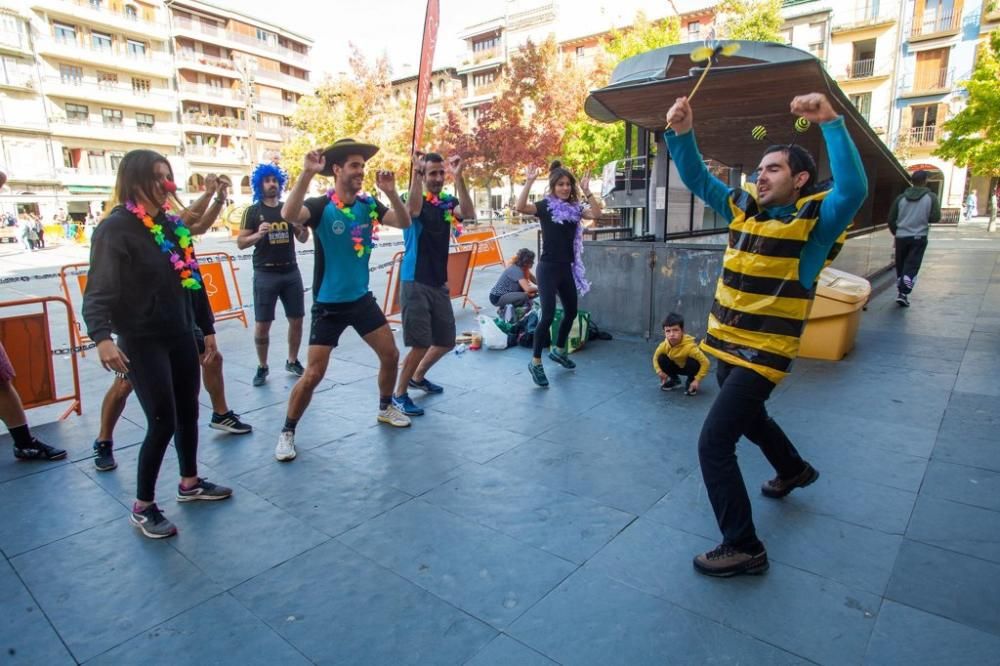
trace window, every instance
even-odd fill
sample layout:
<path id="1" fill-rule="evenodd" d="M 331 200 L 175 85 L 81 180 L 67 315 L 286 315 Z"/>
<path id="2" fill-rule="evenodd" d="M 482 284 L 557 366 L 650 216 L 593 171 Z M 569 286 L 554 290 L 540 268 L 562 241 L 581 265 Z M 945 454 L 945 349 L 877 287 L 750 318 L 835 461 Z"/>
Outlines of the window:
<path id="1" fill-rule="evenodd" d="M 89 5 L 94 9 L 100 10 L 102 8 L 103 0 L 89 0 Z"/>
<path id="2" fill-rule="evenodd" d="M 91 31 L 91 40 L 93 49 L 99 51 L 112 51 L 112 39 L 111 35 L 94 31 Z"/>
<path id="3" fill-rule="evenodd" d="M 274 36 L 270 33 L 260 28 L 256 28 L 256 36 L 258 40 L 264 42 L 268 42 L 272 41 Z"/>
<path id="4" fill-rule="evenodd" d="M 850 95 L 850 100 L 864 119 L 870 122 L 871 92 Z"/>
<path id="5" fill-rule="evenodd" d="M 116 127 L 122 126 L 123 114 L 120 109 L 104 108 L 102 110 L 103 123 L 105 126 Z"/>
<path id="6" fill-rule="evenodd" d="M 482 74 L 478 74 L 474 75 L 473 80 L 473 85 L 477 88 L 488 85 L 494 82 L 495 78 L 495 73 L 491 72 L 491 73 Z"/>
<path id="7" fill-rule="evenodd" d="M 575 50 L 575 56 L 577 59 L 581 59 L 585 57 L 585 47 L 581 46 L 577 46 Z"/>
<path id="8" fill-rule="evenodd" d="M 127 53 L 134 57 L 144 57 L 146 54 L 146 47 L 145 43 L 129 39 L 127 42 Z"/>
<path id="9" fill-rule="evenodd" d="M 118 152 L 111 152 L 110 155 L 110 163 L 112 172 L 117 172 L 120 163 L 124 157 L 124 153 Z"/>
<path id="10" fill-rule="evenodd" d="M 76 27 L 65 24 L 54 23 L 54 31 L 56 40 L 59 42 L 75 44 L 76 42 Z"/>
<path id="11" fill-rule="evenodd" d="M 97 79 L 99 87 L 112 88 L 118 84 L 118 77 L 117 73 L 97 70 Z"/>
<path id="12" fill-rule="evenodd" d="M 947 78 L 950 48 L 943 48 L 917 52 L 916 61 L 914 90 L 933 90 L 945 88 L 948 82 Z"/>
<path id="13" fill-rule="evenodd" d="M 935 141 L 938 122 L 938 104 L 911 106 L 911 114 L 912 120 L 910 132 L 910 137 L 911 141 L 918 144 L 931 143 Z"/>
<path id="14" fill-rule="evenodd" d="M 473 42 L 473 52 L 478 53 L 489 51 L 495 49 L 499 46 L 499 37 L 492 37 L 487 39 Z"/>
<path id="15" fill-rule="evenodd" d="M 701 23 L 697 21 L 687 24 L 688 40 L 691 41 L 700 39 L 701 29 Z"/>
<path id="16" fill-rule="evenodd" d="M 140 131 L 153 131 L 155 124 L 155 118 L 153 114 L 136 112 L 136 119 L 137 129 Z"/>
<path id="17" fill-rule="evenodd" d="M 151 80 L 142 78 L 132 77 L 131 79 L 132 89 L 135 93 L 144 95 L 149 93 L 151 89 Z"/>
<path id="18" fill-rule="evenodd" d="M 82 67 L 62 64 L 60 67 L 60 79 L 62 83 L 77 85 L 82 84 Z"/>
<path id="19" fill-rule="evenodd" d="M 77 161 L 78 157 L 70 148 L 64 147 L 62 149 L 63 161 L 64 167 L 72 169 L 77 167 Z"/>
<path id="20" fill-rule="evenodd" d="M 126 19 L 134 21 L 138 21 L 138 12 L 136 7 L 132 5 L 127 5 L 125 8 L 125 15 Z"/>
<path id="21" fill-rule="evenodd" d="M 106 171 L 106 164 L 104 156 L 104 151 L 88 151 L 87 158 L 88 156 L 88 165 L 90 173 L 99 174 L 104 174 Z"/>
<path id="22" fill-rule="evenodd" d="M 67 103 L 65 107 L 67 119 L 71 122 L 87 122 L 89 118 L 89 109 L 86 105 L 82 105 L 73 103 Z"/>

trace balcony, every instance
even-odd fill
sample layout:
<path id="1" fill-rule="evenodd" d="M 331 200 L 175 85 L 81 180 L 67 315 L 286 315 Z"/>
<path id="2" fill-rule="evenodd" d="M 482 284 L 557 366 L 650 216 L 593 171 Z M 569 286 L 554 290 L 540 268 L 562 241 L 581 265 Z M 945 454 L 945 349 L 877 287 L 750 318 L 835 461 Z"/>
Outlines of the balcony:
<path id="1" fill-rule="evenodd" d="M 179 69 L 189 69 L 234 78 L 241 78 L 236 69 L 235 64 L 231 59 L 213 56 L 185 49 L 179 49 L 176 53 Z"/>
<path id="2" fill-rule="evenodd" d="M 51 128 L 53 136 L 68 137 L 92 141 L 105 144 L 138 144 L 133 147 L 141 147 L 145 145 L 172 146 L 178 145 L 178 134 L 176 126 L 172 123 L 162 123 L 150 128 L 138 127 L 133 119 L 119 124 L 106 124 L 100 121 L 69 119 L 63 118 L 51 120 Z"/>
<path id="3" fill-rule="evenodd" d="M 165 88 L 146 90 L 136 89 L 126 84 L 99 83 L 82 79 L 47 77 L 44 81 L 45 92 L 48 96 L 92 102 L 98 102 L 105 105 L 173 112 L 176 108 L 176 98 L 173 91 Z"/>
<path id="4" fill-rule="evenodd" d="M 901 132 L 901 137 L 909 146 L 931 146 L 936 145 L 940 136 L 939 128 L 936 126 L 921 126 L 906 129 Z"/>
<path id="5" fill-rule="evenodd" d="M 915 18 L 911 28 L 910 41 L 916 41 L 948 36 L 958 34 L 961 26 L 961 12 L 945 12 L 937 16 L 925 17 L 919 21 Z"/>
<path id="6" fill-rule="evenodd" d="M 218 165 L 234 165 L 243 166 L 249 161 L 245 150 L 233 147 L 224 147 L 202 144 L 185 144 L 184 149 L 184 154 L 188 162 L 195 163 Z"/>
<path id="7" fill-rule="evenodd" d="M 170 29 L 165 21 L 148 21 L 135 14 L 113 9 L 105 2 L 95 3 L 88 0 L 31 0 L 33 8 L 43 10 L 50 15 L 72 19 L 93 26 L 99 26 L 129 34 L 153 38 L 160 41 L 166 40 Z"/>
<path id="8" fill-rule="evenodd" d="M 20 92 L 37 93 L 38 89 L 37 81 L 32 67 L 15 67 L 4 68 L 0 67 L 0 89 L 8 89 Z"/>
<path id="9" fill-rule="evenodd" d="M 130 71 L 167 79 L 173 76 L 173 63 L 170 55 L 164 52 L 147 50 L 143 53 L 131 52 L 124 44 L 116 43 L 111 48 L 96 47 L 89 43 L 80 45 L 76 40 L 50 37 L 38 41 L 38 50 L 41 55 L 55 57 L 70 63 L 86 62 L 113 71 Z"/>
<path id="10" fill-rule="evenodd" d="M 291 115 L 297 110 L 298 106 L 297 102 L 294 102 L 278 99 L 262 97 L 257 100 L 256 105 L 258 110 L 287 116 Z"/>
<path id="11" fill-rule="evenodd" d="M 919 71 L 903 80 L 901 97 L 910 97 L 940 94 L 951 91 L 953 75 L 948 68 L 936 68 L 931 70 Z"/>
<path id="12" fill-rule="evenodd" d="M 850 80 L 856 80 L 870 78 L 874 76 L 875 68 L 875 59 L 866 59 L 856 60 L 848 65 L 846 78 Z"/>
<path id="13" fill-rule="evenodd" d="M 898 7 L 894 2 L 887 7 L 880 7 L 876 4 L 857 7 L 853 10 L 839 10 L 832 13 L 831 33 L 835 35 L 890 25 L 897 21 Z"/>
<path id="14" fill-rule="evenodd" d="M 274 84 L 281 88 L 301 94 L 312 94 L 315 88 L 309 80 L 274 71 L 261 69 L 258 69 L 253 73 L 256 80 L 265 84 L 265 85 Z"/>
<path id="15" fill-rule="evenodd" d="M 227 30 L 221 26 L 200 21 L 193 21 L 187 17 L 173 16 L 173 25 L 175 32 L 202 41 L 207 41 L 243 51 L 252 52 L 259 56 L 283 61 L 305 69 L 309 69 L 309 60 L 308 55 L 274 43 L 260 40 L 255 37 L 242 34 Z"/>
<path id="16" fill-rule="evenodd" d="M 6 52 L 31 57 L 33 56 L 29 38 L 27 33 L 13 30 L 8 30 L 0 29 L 0 52 Z M 20 19 L 13 19 L 16 21 Z"/>
<path id="17" fill-rule="evenodd" d="M 186 113 L 183 117 L 184 131 L 208 134 L 224 134 L 245 137 L 248 131 L 247 121 L 236 117 L 215 115 L 206 113 Z"/>
<path id="18" fill-rule="evenodd" d="M 115 185 L 115 172 L 105 165 L 92 167 L 85 169 L 81 167 L 58 167 L 56 176 L 67 186 L 111 188 Z"/>
<path id="19" fill-rule="evenodd" d="M 243 108 L 247 105 L 245 96 L 240 90 L 204 84 L 183 82 L 178 85 L 180 99 L 189 100 L 238 108 Z"/>

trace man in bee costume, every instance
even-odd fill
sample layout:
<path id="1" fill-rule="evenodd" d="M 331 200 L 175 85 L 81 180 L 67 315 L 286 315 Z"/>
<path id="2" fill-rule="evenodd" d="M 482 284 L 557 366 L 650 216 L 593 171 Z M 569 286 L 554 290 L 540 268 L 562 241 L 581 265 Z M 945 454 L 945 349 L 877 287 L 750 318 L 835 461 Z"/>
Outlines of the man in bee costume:
<path id="1" fill-rule="evenodd" d="M 664 135 L 685 186 L 729 221 L 729 240 L 702 348 L 718 359 L 719 393 L 704 422 L 698 446 L 702 475 L 724 541 L 717 548 L 695 556 L 694 567 L 701 573 L 714 576 L 763 573 L 769 567 L 765 547 L 756 535 L 747 491 L 734 452 L 741 435 L 758 445 L 778 475 L 761 486 L 763 495 L 778 499 L 817 480 L 818 472 L 803 460 L 781 428 L 768 415 L 765 404 L 775 386 L 786 377 L 799 349 L 800 336 L 815 295 L 815 282 L 822 268 L 833 259 L 843 243 L 845 232 L 867 195 L 867 181 L 861 160 L 843 122 L 824 95 L 815 93 L 793 98 L 790 112 L 822 128 L 835 185 L 827 190 L 817 185 L 817 166 L 808 151 L 797 145 L 778 145 L 767 148 L 757 169 L 756 192 L 728 186 L 707 171 L 697 147 L 692 129 L 693 115 L 687 98 L 678 98 L 666 116 L 671 129 Z"/>

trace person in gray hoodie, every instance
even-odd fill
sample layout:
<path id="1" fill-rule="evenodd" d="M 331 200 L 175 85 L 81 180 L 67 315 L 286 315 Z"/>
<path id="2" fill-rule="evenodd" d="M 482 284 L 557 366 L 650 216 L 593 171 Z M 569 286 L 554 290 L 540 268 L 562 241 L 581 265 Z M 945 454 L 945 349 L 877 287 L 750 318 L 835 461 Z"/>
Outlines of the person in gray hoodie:
<path id="1" fill-rule="evenodd" d="M 912 292 L 927 245 L 929 224 L 940 222 L 941 216 L 940 204 L 936 195 L 926 186 L 928 175 L 928 171 L 918 170 L 911 175 L 912 186 L 906 189 L 894 202 L 890 210 L 888 221 L 889 228 L 895 237 L 895 264 L 897 279 L 897 295 L 896 302 L 903 307 L 909 307 L 908 295 Z"/>

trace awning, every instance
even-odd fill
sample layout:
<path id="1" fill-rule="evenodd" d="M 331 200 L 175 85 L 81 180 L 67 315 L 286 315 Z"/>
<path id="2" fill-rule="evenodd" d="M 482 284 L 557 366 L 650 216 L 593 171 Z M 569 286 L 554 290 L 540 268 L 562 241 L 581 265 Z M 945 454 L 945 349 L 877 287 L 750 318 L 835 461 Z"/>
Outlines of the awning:
<path id="1" fill-rule="evenodd" d="M 800 134 L 794 130 L 795 117 L 789 112 L 789 103 L 794 96 L 811 92 L 824 92 L 838 112 L 844 115 L 848 129 L 860 152 L 875 190 L 898 193 L 909 184 L 907 172 L 813 55 L 792 47 L 769 43 L 741 41 L 739 51 L 732 57 L 722 56 L 707 76 L 692 103 L 696 137 L 703 155 L 728 165 L 742 165 L 744 172 L 751 172 L 758 163 L 764 148 L 770 144 L 794 142 L 812 151 L 819 161 L 822 177 L 826 167 L 821 133 L 817 127 Z M 665 47 L 626 59 L 615 68 L 609 86 L 592 92 L 586 101 L 585 110 L 590 117 L 605 122 L 624 120 L 652 131 L 662 130 L 665 125 L 665 115 L 675 98 L 689 94 L 703 67 L 689 59 L 691 51 L 702 44 L 698 42 Z M 750 133 L 758 125 L 767 130 L 767 139 L 755 141 Z"/>

